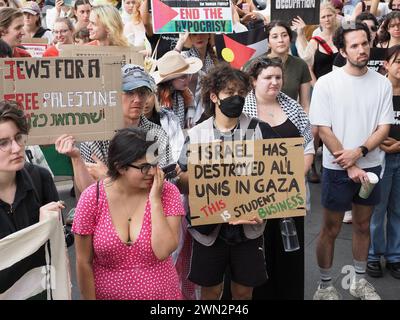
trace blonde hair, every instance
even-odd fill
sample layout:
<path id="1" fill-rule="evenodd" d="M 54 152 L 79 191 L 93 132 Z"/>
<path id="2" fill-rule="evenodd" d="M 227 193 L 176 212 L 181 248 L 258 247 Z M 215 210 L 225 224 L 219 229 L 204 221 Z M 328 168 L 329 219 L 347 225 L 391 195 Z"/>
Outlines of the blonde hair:
<path id="1" fill-rule="evenodd" d="M 337 18 L 337 13 L 335 8 L 330 1 L 327 1 L 320 4 L 320 12 L 321 14 L 322 10 L 327 10 L 331 11 L 334 15 L 335 19 L 335 22 L 333 27 L 333 31 L 334 33 L 339 26 L 339 24 Z"/>
<path id="2" fill-rule="evenodd" d="M 131 16 L 131 19 L 134 24 L 138 24 L 142 22 L 141 11 L 140 13 L 140 8 L 142 4 L 142 0 L 135 0 L 135 4 L 133 8 L 133 12 Z M 125 2 L 125 0 L 124 0 L 124 4 Z"/>
<path id="3" fill-rule="evenodd" d="M 123 31 L 124 26 L 120 15 L 117 9 L 110 5 L 99 5 L 101 6 L 96 6 L 92 8 L 92 12 L 94 12 L 100 21 L 106 28 L 108 31 L 110 45 L 128 47 L 129 45 L 127 38 L 124 36 Z"/>

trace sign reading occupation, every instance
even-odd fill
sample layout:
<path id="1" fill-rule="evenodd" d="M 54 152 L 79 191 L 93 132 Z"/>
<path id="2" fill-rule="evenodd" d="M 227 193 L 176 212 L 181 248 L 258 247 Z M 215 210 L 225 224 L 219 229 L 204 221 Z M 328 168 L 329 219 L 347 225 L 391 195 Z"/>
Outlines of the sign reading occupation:
<path id="1" fill-rule="evenodd" d="M 222 223 L 238 220 L 250 220 L 255 217 L 265 219 L 295 216 L 304 216 L 306 203 L 304 173 L 303 138 L 289 138 L 287 139 L 273 139 L 254 141 L 214 142 L 216 143 L 190 145 L 188 168 L 189 180 L 189 201 L 192 225 L 200 225 Z"/>
<path id="2" fill-rule="evenodd" d="M 121 73 L 119 58 L 114 57 L 70 58 L 24 58 L 0 59 L 0 98 L 19 102 L 29 120 L 31 128 L 28 144 L 51 144 L 62 134 L 66 133 L 71 134 L 79 141 L 104 140 L 108 139 L 114 135 L 116 129 L 121 128 L 123 123 L 121 108 Z"/>
<path id="3" fill-rule="evenodd" d="M 271 20 L 279 20 L 291 22 L 294 17 L 300 16 L 304 20 L 307 25 L 312 25 L 319 24 L 320 8 L 320 0 L 276 0 L 271 2 Z"/>
<path id="4" fill-rule="evenodd" d="M 224 33 L 233 33 L 232 22 L 232 17 L 231 4 L 230 0 L 208 1 L 210 0 L 191 0 L 187 1 L 183 0 L 179 1 L 171 0 L 152 0 L 152 9 L 153 25 L 155 32 L 159 34 L 164 33 L 182 33 L 186 31 L 193 33 L 213 33 L 217 32 Z"/>

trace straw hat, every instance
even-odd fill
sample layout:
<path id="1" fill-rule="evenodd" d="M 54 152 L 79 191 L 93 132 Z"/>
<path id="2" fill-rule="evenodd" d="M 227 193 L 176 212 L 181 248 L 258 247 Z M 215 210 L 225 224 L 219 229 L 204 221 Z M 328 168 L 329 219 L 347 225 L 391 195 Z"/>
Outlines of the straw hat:
<path id="1" fill-rule="evenodd" d="M 158 71 L 154 72 L 152 75 L 154 79 L 156 84 L 158 84 L 169 80 L 174 79 L 182 75 L 188 74 L 192 74 L 197 73 L 201 69 L 203 65 L 202 61 L 198 58 L 194 57 L 184 58 L 181 54 L 176 51 L 169 51 L 162 56 L 157 62 Z"/>

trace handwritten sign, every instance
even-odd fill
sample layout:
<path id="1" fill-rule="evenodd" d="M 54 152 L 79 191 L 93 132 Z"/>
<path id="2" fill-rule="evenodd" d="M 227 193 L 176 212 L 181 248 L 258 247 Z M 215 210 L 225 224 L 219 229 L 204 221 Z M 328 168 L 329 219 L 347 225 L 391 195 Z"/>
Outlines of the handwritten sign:
<path id="1" fill-rule="evenodd" d="M 191 213 L 191 225 L 197 225 L 223 223 L 238 220 L 249 220 L 257 216 L 262 219 L 278 218 L 305 215 L 305 201 L 304 159 L 303 138 L 289 138 L 287 139 L 271 139 L 255 141 L 237 141 L 221 143 L 197 144 L 190 145 L 188 172 L 189 176 L 189 202 Z"/>
<path id="2" fill-rule="evenodd" d="M 131 47 L 108 46 L 81 45 L 75 45 L 71 44 L 69 45 L 61 45 L 59 49 L 61 58 L 62 57 L 105 57 L 109 56 L 114 57 L 120 57 L 121 64 L 128 64 L 126 63 L 135 64 L 140 66 L 144 66 L 144 56 L 141 52 L 146 48 L 143 46 L 139 47 L 129 46 Z"/>
<path id="3" fill-rule="evenodd" d="M 230 0 L 208 1 L 210 0 L 196 1 L 152 0 L 152 10 L 153 26 L 156 33 L 181 33 L 187 31 L 194 33 L 233 33 L 231 4 Z"/>
<path id="4" fill-rule="evenodd" d="M 118 57 L 106 57 L 84 58 L 26 58 L 0 59 L 0 98 L 6 100 L 14 100 L 19 102 L 29 120 L 31 127 L 28 144 L 52 144 L 57 137 L 64 133 L 73 134 L 78 141 L 105 140 L 113 136 L 115 130 L 122 127 L 123 119 L 121 108 L 121 70 Z"/>
<path id="5" fill-rule="evenodd" d="M 271 20 L 280 20 L 290 22 L 294 17 L 300 16 L 304 20 L 307 25 L 312 25 L 319 24 L 320 6 L 320 0 L 276 0 L 271 2 Z"/>
<path id="6" fill-rule="evenodd" d="M 22 41 L 21 45 L 29 52 L 32 57 L 42 57 L 48 46 L 48 39 L 44 38 L 23 38 Z"/>

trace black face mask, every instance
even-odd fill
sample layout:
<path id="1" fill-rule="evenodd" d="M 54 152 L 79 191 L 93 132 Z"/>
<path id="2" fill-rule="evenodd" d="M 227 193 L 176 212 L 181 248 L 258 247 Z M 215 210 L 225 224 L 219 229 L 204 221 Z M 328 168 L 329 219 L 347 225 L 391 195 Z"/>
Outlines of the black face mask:
<path id="1" fill-rule="evenodd" d="M 231 118 L 238 118 L 241 114 L 243 110 L 245 99 L 244 97 L 238 95 L 234 95 L 226 98 L 222 100 L 220 100 L 220 104 L 219 107 L 221 111 L 226 117 Z"/>

